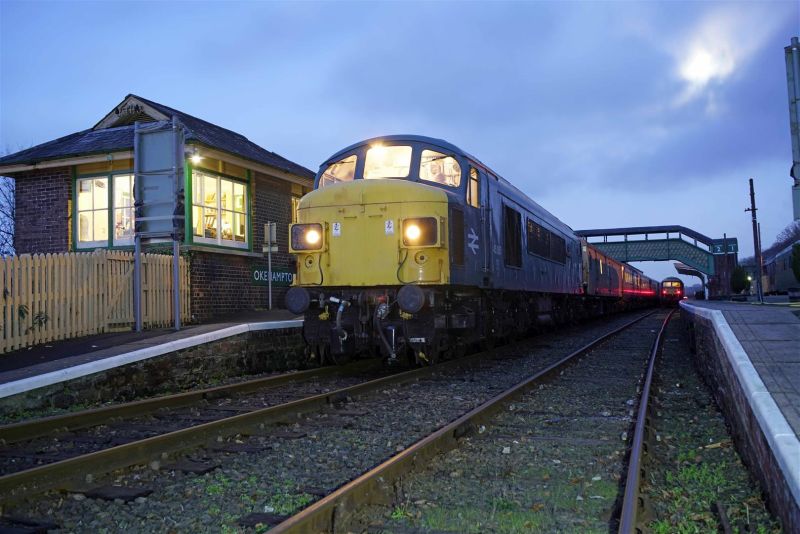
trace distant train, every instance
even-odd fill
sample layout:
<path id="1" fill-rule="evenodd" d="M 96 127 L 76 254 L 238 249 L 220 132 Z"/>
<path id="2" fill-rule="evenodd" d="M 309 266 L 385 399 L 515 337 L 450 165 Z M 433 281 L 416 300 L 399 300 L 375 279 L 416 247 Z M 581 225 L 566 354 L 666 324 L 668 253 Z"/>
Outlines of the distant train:
<path id="1" fill-rule="evenodd" d="M 683 281 L 675 277 L 666 277 L 661 283 L 661 291 L 660 300 L 663 305 L 677 305 L 677 303 L 685 297 L 685 289 Z"/>
<path id="2" fill-rule="evenodd" d="M 300 200 L 296 223 L 290 226 L 290 250 L 297 258 L 296 285 L 286 293 L 286 308 L 304 316 L 303 334 L 311 350 L 322 360 L 340 361 L 357 354 L 381 355 L 391 361 L 406 359 L 419 364 L 459 355 L 469 346 L 517 337 L 533 329 L 657 302 L 659 285 L 637 269 L 610 258 L 575 235 L 571 229 L 477 159 L 446 141 L 420 136 L 389 136 L 362 141 L 339 151 L 322 164 L 315 180 L 315 189 Z"/>
<path id="3" fill-rule="evenodd" d="M 793 245 L 790 245 L 782 250 L 764 265 L 764 275 L 762 276 L 763 290 L 765 294 L 786 294 L 790 288 L 800 288 L 800 283 L 795 277 L 792 268 L 792 263 Z"/>

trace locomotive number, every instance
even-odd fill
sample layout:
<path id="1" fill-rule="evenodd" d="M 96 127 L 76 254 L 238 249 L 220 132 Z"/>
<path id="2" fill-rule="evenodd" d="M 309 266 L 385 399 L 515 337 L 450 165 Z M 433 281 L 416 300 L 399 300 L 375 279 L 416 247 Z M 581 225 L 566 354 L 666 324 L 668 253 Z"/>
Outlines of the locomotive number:
<path id="1" fill-rule="evenodd" d="M 341 235 L 341 223 L 335 221 L 332 225 L 332 236 L 337 237 Z"/>
<path id="2" fill-rule="evenodd" d="M 388 235 L 393 235 L 394 233 L 394 221 L 390 219 L 385 221 L 385 234 Z"/>

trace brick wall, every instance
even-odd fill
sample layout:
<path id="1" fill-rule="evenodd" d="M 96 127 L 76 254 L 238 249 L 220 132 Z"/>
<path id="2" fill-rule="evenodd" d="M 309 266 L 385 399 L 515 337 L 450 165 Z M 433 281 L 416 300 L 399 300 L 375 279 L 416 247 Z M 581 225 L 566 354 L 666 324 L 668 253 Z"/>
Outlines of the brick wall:
<path id="1" fill-rule="evenodd" d="M 14 243 L 16 254 L 67 252 L 69 247 L 69 204 L 72 194 L 71 168 L 67 167 L 37 170 L 17 173 L 13 176 L 15 183 L 16 222 Z"/>
<path id="2" fill-rule="evenodd" d="M 291 221 L 291 184 L 256 172 L 251 189 L 252 199 L 253 250 L 258 256 L 241 256 L 195 250 L 191 253 L 192 314 L 195 320 L 201 322 L 215 317 L 232 315 L 241 310 L 266 309 L 268 305 L 268 287 L 254 285 L 250 279 L 253 266 L 267 268 L 267 258 L 261 255 L 264 238 L 264 224 L 269 221 L 278 222 L 277 231 L 279 251 L 272 254 L 272 266 L 274 270 L 294 270 L 294 259 L 288 252 L 288 225 Z M 284 304 L 283 297 L 287 288 L 273 287 L 273 308 L 282 308 Z"/>

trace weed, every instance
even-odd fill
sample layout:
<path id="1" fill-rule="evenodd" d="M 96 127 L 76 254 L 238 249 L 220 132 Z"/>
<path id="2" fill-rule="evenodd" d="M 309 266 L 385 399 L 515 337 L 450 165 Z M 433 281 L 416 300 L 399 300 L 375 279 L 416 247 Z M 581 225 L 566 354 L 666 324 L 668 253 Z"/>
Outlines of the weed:
<path id="1" fill-rule="evenodd" d="M 406 506 L 396 506 L 392 511 L 390 517 L 394 520 L 402 520 L 406 518 L 410 518 L 411 515 Z"/>

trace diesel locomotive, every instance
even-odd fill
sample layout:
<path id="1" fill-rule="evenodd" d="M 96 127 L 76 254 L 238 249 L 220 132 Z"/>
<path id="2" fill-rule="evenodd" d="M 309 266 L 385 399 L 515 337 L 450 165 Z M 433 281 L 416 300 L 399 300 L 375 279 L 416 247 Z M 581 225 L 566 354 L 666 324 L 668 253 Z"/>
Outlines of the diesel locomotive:
<path id="1" fill-rule="evenodd" d="M 661 293 L 660 298 L 662 305 L 670 306 L 674 306 L 685 297 L 685 291 L 684 284 L 678 277 L 666 277 L 661 283 Z"/>
<path id="2" fill-rule="evenodd" d="M 530 330 L 652 302 L 657 298 L 658 284 L 633 267 L 613 260 L 575 235 L 570 228 L 477 159 L 446 141 L 420 136 L 402 135 L 368 139 L 339 151 L 323 163 L 315 179 L 314 190 L 300 199 L 296 222 L 290 226 L 290 250 L 297 258 L 295 285 L 286 293 L 286 308 L 304 316 L 303 334 L 310 349 L 322 360 L 338 362 L 358 354 L 382 355 L 390 361 L 407 358 L 420 365 L 462 353 L 468 346 L 516 337 Z"/>

